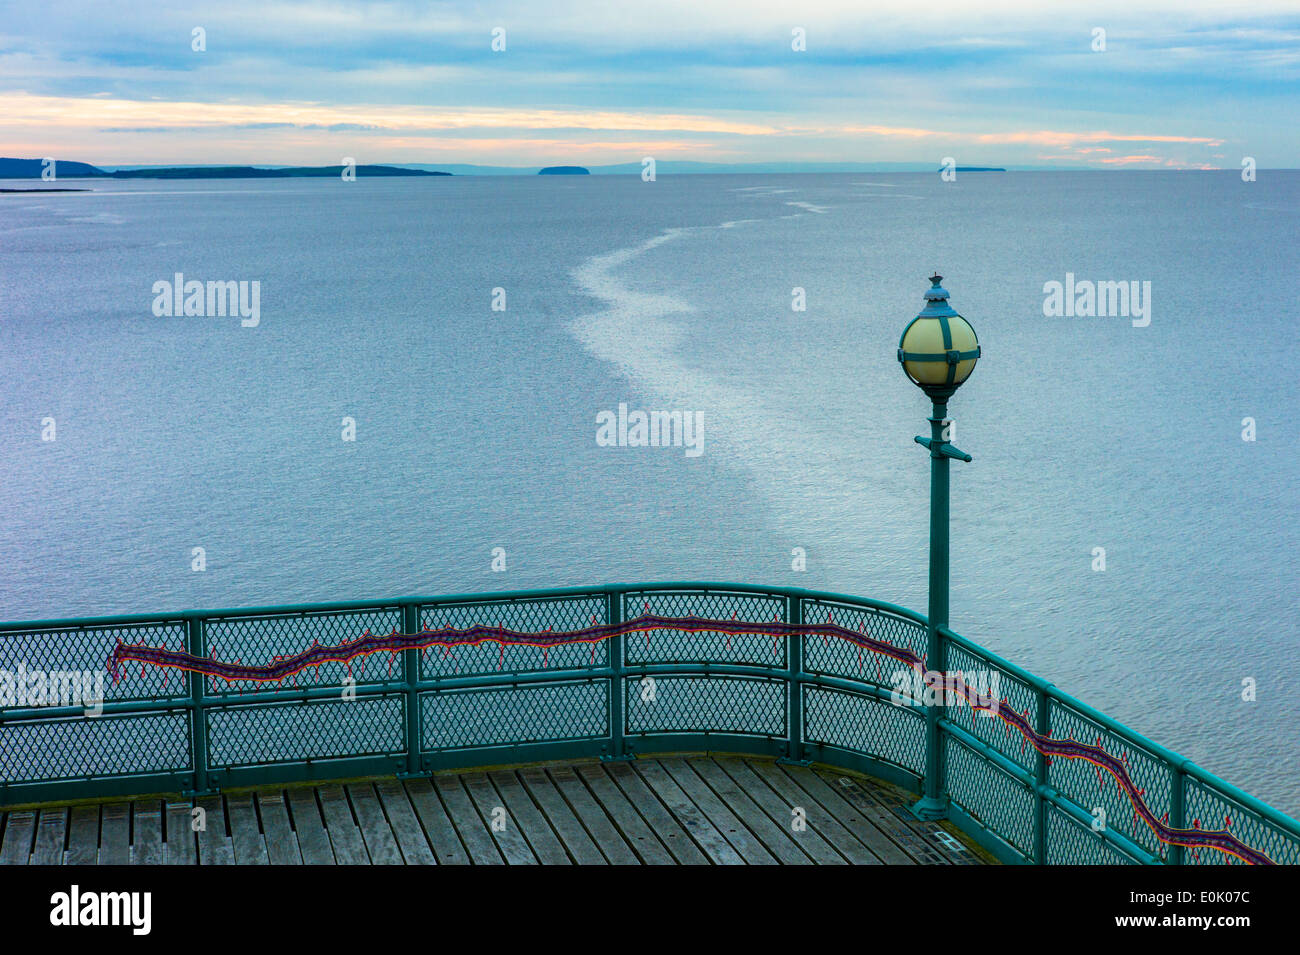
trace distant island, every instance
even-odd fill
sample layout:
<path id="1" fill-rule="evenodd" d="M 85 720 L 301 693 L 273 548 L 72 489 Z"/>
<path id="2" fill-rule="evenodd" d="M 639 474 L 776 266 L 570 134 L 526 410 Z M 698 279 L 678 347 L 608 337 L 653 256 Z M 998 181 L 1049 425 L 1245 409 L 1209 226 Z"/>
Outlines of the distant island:
<path id="1" fill-rule="evenodd" d="M 1006 168 L 996 167 L 959 166 L 954 169 L 959 172 L 1006 172 Z M 939 171 L 943 171 L 941 168 Z"/>
<path id="2" fill-rule="evenodd" d="M 340 177 L 344 166 L 304 167 L 203 166 L 150 167 L 109 171 L 84 163 L 58 160 L 53 168 L 57 178 L 170 179 L 240 179 Z M 44 160 L 6 158 L 0 157 L 0 179 L 40 179 L 45 168 Z M 356 165 L 355 172 L 358 177 L 398 177 L 451 176 L 450 172 L 379 165 Z"/>
<path id="3" fill-rule="evenodd" d="M 580 166 L 553 166 L 540 169 L 537 175 L 590 175 L 589 169 Z"/>

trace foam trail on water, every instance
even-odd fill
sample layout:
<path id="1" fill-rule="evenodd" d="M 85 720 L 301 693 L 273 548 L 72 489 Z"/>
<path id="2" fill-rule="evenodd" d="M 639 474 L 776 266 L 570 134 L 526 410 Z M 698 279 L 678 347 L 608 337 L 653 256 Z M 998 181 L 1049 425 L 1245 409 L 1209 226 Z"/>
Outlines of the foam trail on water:
<path id="1" fill-rule="evenodd" d="M 571 273 L 584 292 L 601 301 L 605 307 L 572 320 L 567 329 L 590 354 L 614 364 L 636 389 L 663 409 L 701 411 L 704 419 L 704 455 L 747 470 L 780 533 L 793 544 L 814 538 L 825 547 L 854 538 L 861 547 L 863 499 L 850 451 L 834 435 L 819 432 L 802 417 L 769 402 L 758 388 L 750 389 L 716 377 L 683 347 L 687 323 L 707 321 L 698 308 L 679 296 L 638 291 L 626 284 L 618 273 L 645 254 L 663 245 L 703 238 L 759 220 L 741 220 L 713 226 L 672 228 L 640 244 L 592 257 Z M 743 379 L 762 386 L 762 376 Z"/>

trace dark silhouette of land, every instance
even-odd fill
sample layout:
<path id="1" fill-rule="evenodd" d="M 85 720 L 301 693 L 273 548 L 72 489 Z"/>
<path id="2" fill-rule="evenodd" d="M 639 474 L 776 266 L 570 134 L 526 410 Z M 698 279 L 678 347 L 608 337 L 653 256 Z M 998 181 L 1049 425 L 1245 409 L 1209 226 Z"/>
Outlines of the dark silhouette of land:
<path id="1" fill-rule="evenodd" d="M 344 166 L 264 168 L 258 167 L 236 166 L 232 167 L 179 167 L 120 170 L 105 174 L 113 178 L 124 179 L 258 179 L 281 178 L 339 178 L 344 170 Z M 377 177 L 451 176 L 446 172 L 418 170 L 378 165 L 359 165 L 354 168 L 357 178 Z"/>
<path id="2" fill-rule="evenodd" d="M 44 159 L 21 159 L 0 157 L 0 179 L 41 179 L 46 166 Z M 104 170 L 86 163 L 57 161 L 54 172 L 66 178 L 80 178 L 101 177 L 107 175 Z"/>
<path id="3" fill-rule="evenodd" d="M 58 160 L 52 169 L 57 178 L 172 179 L 246 179 L 340 177 L 344 166 L 304 167 L 199 166 L 155 167 L 109 171 L 84 163 Z M 0 158 L 0 179 L 40 179 L 47 167 L 43 159 Z M 357 177 L 416 177 L 453 175 L 448 172 L 379 165 L 356 165 L 355 170 Z"/>

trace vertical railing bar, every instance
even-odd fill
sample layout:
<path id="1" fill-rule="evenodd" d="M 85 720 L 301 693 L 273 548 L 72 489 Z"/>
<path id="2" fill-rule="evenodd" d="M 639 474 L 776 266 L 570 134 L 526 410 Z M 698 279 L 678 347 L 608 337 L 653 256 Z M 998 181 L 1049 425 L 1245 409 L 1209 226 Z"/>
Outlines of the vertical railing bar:
<path id="1" fill-rule="evenodd" d="M 421 772 L 422 743 L 419 708 L 420 650 L 413 647 L 403 651 L 406 753 L 406 773 L 413 775 Z M 417 634 L 421 631 L 420 608 L 418 604 L 407 603 L 400 606 L 402 631 L 407 634 Z"/>
<path id="2" fill-rule="evenodd" d="M 801 633 L 793 633 L 787 642 L 787 655 L 788 675 L 787 680 L 788 702 L 787 731 L 787 758 L 796 761 L 804 760 L 803 733 L 803 648 L 804 638 Z M 787 621 L 796 627 L 801 627 L 803 623 L 802 601 L 800 597 L 790 595 L 787 599 Z"/>
<path id="3" fill-rule="evenodd" d="M 1035 746 L 1036 761 L 1035 772 L 1037 785 L 1034 795 L 1033 837 L 1034 841 L 1034 862 L 1038 865 L 1045 865 L 1047 860 L 1048 826 L 1048 800 L 1043 793 L 1049 782 L 1049 766 L 1048 757 Z M 1041 737 L 1049 736 L 1050 720 L 1050 700 L 1045 686 L 1036 686 L 1034 690 L 1036 704 L 1035 723 L 1035 731 Z"/>
<path id="4" fill-rule="evenodd" d="M 939 702 L 926 705 L 924 733 L 925 747 L 922 786 L 922 798 L 912 806 L 912 813 L 927 822 L 947 818 L 949 803 L 946 769 L 945 734 L 943 728 L 942 697 Z M 926 678 L 932 673 L 943 674 L 946 670 L 946 636 L 933 617 L 927 623 L 927 650 L 925 658 Z M 937 505 L 932 500 L 932 509 Z"/>
<path id="5" fill-rule="evenodd" d="M 946 769 L 946 737 L 944 733 L 941 699 L 938 703 L 932 703 L 925 707 L 925 750 L 923 788 L 923 798 L 913 806 L 913 813 L 924 820 L 931 821 L 946 818 L 949 801 L 948 783 Z M 927 628 L 926 670 L 930 673 L 943 674 L 946 670 L 946 638 L 941 629 L 931 623 Z"/>
<path id="6" fill-rule="evenodd" d="M 207 793 L 211 789 L 209 780 L 208 725 L 204 680 L 204 675 L 195 671 L 189 672 L 191 752 L 195 793 Z M 207 656 L 205 647 L 206 631 L 204 618 L 193 616 L 186 618 L 186 640 L 189 654 L 199 658 Z"/>
<path id="7" fill-rule="evenodd" d="M 1170 793 L 1169 826 L 1175 829 L 1185 829 L 1185 811 L 1187 776 L 1180 765 L 1171 764 L 1172 773 Z M 1185 865 L 1185 854 L 1183 846 L 1170 843 L 1168 846 L 1167 865 Z"/>
<path id="8" fill-rule="evenodd" d="M 610 734 L 610 757 L 617 759 L 626 756 L 624 695 L 625 638 L 617 633 L 608 641 L 610 679 L 607 697 L 607 711 Z M 622 622 L 622 593 L 612 589 L 606 596 L 607 623 L 612 626 Z"/>

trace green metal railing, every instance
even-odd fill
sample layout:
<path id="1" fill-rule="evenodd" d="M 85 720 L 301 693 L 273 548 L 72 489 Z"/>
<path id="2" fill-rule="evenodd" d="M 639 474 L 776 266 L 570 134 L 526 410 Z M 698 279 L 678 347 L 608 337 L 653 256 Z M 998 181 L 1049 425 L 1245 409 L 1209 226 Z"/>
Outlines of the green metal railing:
<path id="1" fill-rule="evenodd" d="M 88 717 L 82 707 L 14 706 L 0 709 L 0 805 L 163 792 L 207 793 L 226 788 L 586 757 L 620 760 L 654 752 L 723 751 L 816 762 L 868 773 L 921 794 L 927 765 L 925 710 L 893 702 L 898 667 L 841 639 L 659 632 L 544 649 L 494 644 L 378 655 L 362 665 L 327 664 L 275 685 L 217 681 L 199 674 L 142 666 L 105 687 L 102 715 Z M 925 657 L 928 631 L 925 617 L 881 601 L 812 591 L 719 583 L 655 583 L 554 590 L 0 624 L 0 671 L 102 671 L 117 643 L 140 643 L 252 663 L 374 634 L 487 624 L 523 631 L 575 630 L 643 615 L 840 624 Z M 1082 759 L 1047 760 L 1002 723 L 965 707 L 946 707 L 938 723 L 938 780 L 949 818 L 1002 861 L 1039 863 L 1235 863 L 1223 852 L 1166 845 L 1134 814 L 1126 795 Z M 1230 818 L 1232 835 L 1280 863 L 1300 863 L 1299 823 L 949 630 L 938 630 L 947 671 L 996 674 L 998 693 L 1044 735 L 1093 741 L 1124 761 L 1152 811 L 1175 828 Z M 351 700 L 339 689 L 352 676 Z"/>

